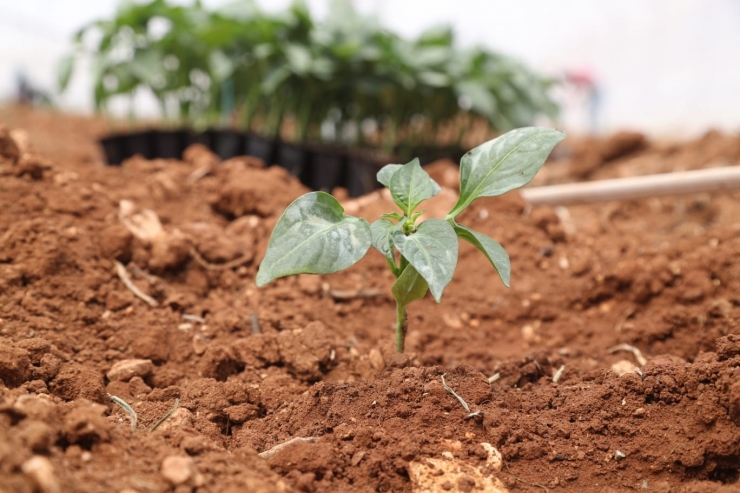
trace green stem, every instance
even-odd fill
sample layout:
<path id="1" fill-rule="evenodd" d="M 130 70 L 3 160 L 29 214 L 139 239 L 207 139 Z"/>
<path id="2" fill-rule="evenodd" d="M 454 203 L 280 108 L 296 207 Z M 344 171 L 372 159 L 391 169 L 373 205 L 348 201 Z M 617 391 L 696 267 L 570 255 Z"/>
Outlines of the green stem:
<path id="1" fill-rule="evenodd" d="M 402 254 L 400 257 L 400 259 L 399 276 L 405 269 L 408 265 L 408 262 Z"/>
<path id="2" fill-rule="evenodd" d="M 403 353 L 405 348 L 405 339 L 407 328 L 407 317 L 406 310 L 405 306 L 400 304 L 397 301 L 396 318 L 396 353 Z"/>

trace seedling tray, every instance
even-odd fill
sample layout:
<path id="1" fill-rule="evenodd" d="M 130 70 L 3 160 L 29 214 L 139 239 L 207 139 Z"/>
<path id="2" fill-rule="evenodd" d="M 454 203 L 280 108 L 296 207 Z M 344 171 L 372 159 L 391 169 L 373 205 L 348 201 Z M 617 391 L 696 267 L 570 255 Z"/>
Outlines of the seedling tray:
<path id="1" fill-rule="evenodd" d="M 277 165 L 286 169 L 308 187 L 314 190 L 330 191 L 336 187 L 345 187 L 351 196 L 360 196 L 380 187 L 374 176 L 381 167 L 392 162 L 405 162 L 410 160 L 403 157 L 394 158 L 382 157 L 372 150 L 350 148 L 342 146 L 319 144 L 299 144 L 281 141 L 251 132 L 241 132 L 230 129 L 211 129 L 199 132 L 182 129 L 169 130 L 146 130 L 128 133 L 112 134 L 99 140 L 108 165 L 118 165 L 137 154 L 149 159 L 160 158 L 179 159 L 190 144 L 199 143 L 208 147 L 223 160 L 242 155 L 248 155 L 260 158 L 269 165 Z M 396 152 L 397 156 L 418 156 L 423 165 L 439 159 L 448 158 L 458 162 L 464 151 L 456 147 L 428 147 Z"/>

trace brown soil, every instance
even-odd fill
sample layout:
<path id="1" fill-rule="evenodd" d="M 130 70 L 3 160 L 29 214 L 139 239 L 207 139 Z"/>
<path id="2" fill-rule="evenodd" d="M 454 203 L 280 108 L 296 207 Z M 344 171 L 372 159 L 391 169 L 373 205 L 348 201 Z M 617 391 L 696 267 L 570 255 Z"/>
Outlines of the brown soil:
<path id="1" fill-rule="evenodd" d="M 93 139 L 106 129 L 99 121 L 7 107 L 0 114 L 0 228 L 0 492 L 112 491 L 285 492 L 424 491 L 410 480 L 415 467 L 432 467 L 439 458 L 495 476 L 508 491 L 585 491 L 728 492 L 740 489 L 740 195 L 728 193 L 565 208 L 527 207 L 516 194 L 476 202 L 460 221 L 498 239 L 512 255 L 512 289 L 505 289 L 480 253 L 463 243 L 457 272 L 440 305 L 428 298 L 411 306 L 407 356 L 393 355 L 391 277 L 376 252 L 345 273 L 284 279 L 258 290 L 253 280 L 272 228 L 284 206 L 306 190 L 283 171 L 243 157 L 222 163 L 204 149 L 192 148 L 183 161 L 130 159 L 121 167 L 103 167 Z M 604 141 L 567 141 L 537 179 L 542 183 L 621 176 L 739 163 L 739 137 L 711 133 L 693 142 L 661 145 L 627 133 Z M 373 219 L 391 207 L 381 193 L 347 203 L 348 211 Z M 444 482 L 437 491 L 484 491 L 482 481 L 472 474 Z M 154 299 L 154 307 L 134 296 L 117 275 L 118 261 L 136 286 Z M 441 184 L 455 186 L 454 166 L 441 162 L 430 169 Z M 126 400 L 138 414 L 137 432 L 107 394 Z M 607 351 L 623 342 L 638 347 L 647 360 L 643 365 L 631 353 Z M 292 443 L 265 460 L 256 454 L 296 437 L 316 439 Z M 441 376 L 470 405 L 472 417 L 442 385 Z M 181 407 L 155 432 L 148 431 L 178 400 Z M 501 451 L 503 468 L 494 468 L 484 443 Z M 455 198 L 448 190 L 429 209 L 431 215 Z"/>

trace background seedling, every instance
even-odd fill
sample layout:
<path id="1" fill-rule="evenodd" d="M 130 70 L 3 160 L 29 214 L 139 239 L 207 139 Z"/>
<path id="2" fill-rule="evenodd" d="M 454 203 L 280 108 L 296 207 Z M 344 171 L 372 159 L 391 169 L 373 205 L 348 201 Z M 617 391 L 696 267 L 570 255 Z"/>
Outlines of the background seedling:
<path id="1" fill-rule="evenodd" d="M 128 415 L 131 425 L 131 429 L 132 433 L 136 431 L 138 420 L 138 415 L 128 403 L 124 400 L 114 395 L 108 394 L 109 398 L 116 404 L 122 408 L 124 412 Z"/>
<path id="2" fill-rule="evenodd" d="M 396 350 L 403 353 L 407 324 L 406 306 L 430 293 L 439 303 L 444 290 L 452 279 L 458 260 L 458 238 L 468 241 L 484 254 L 508 288 L 510 281 L 510 258 L 502 246 L 489 237 L 456 222 L 456 218 L 477 198 L 497 196 L 525 185 L 534 177 L 555 145 L 565 137 L 562 132 L 546 128 L 528 127 L 511 131 L 472 150 L 463 157 L 460 164 L 460 192 L 458 201 L 444 219 L 430 219 L 416 224 L 423 211 L 417 210 L 423 202 L 439 193 L 440 188 L 422 168 L 417 158 L 405 165 L 391 164 L 384 167 L 377 174 L 378 181 L 389 189 L 392 199 L 401 211 L 386 213 L 371 225 L 365 219 L 344 215 L 344 210 L 335 198 L 325 192 L 311 192 L 295 200 L 285 211 L 278 221 L 270 239 L 267 252 L 257 274 L 256 284 L 262 286 L 277 278 L 297 274 L 329 274 L 348 268 L 360 260 L 371 245 L 383 255 L 396 280 L 391 289 L 396 302 Z"/>

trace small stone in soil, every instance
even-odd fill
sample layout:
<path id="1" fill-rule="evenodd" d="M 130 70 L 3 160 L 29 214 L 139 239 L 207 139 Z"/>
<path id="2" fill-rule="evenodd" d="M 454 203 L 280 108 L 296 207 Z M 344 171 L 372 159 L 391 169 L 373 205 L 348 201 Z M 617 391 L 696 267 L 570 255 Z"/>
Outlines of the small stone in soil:
<path id="1" fill-rule="evenodd" d="M 58 482 L 54 474 L 54 468 L 51 462 L 48 458 L 41 456 L 35 456 L 22 464 L 21 469 L 27 475 L 35 482 L 40 492 L 45 493 L 58 493 L 60 489 Z"/>
<path id="2" fill-rule="evenodd" d="M 388 368 L 404 368 L 409 367 L 411 363 L 409 357 L 405 354 L 393 353 L 395 354 L 390 355 L 385 358 L 385 363 Z"/>
<path id="3" fill-rule="evenodd" d="M 190 457 L 176 456 L 168 456 L 162 461 L 161 472 L 162 476 L 173 484 L 178 485 L 185 483 L 193 476 L 193 461 Z"/>
<path id="4" fill-rule="evenodd" d="M 116 362 L 107 374 L 108 379 L 112 381 L 128 381 L 135 377 L 139 377 L 143 378 L 151 373 L 153 369 L 153 364 L 151 360 L 145 359 L 129 359 Z"/>
<path id="5" fill-rule="evenodd" d="M 385 362 L 382 355 L 378 349 L 374 348 L 369 353 L 368 357 L 370 364 L 372 368 L 378 370 L 382 370 L 385 366 Z"/>

